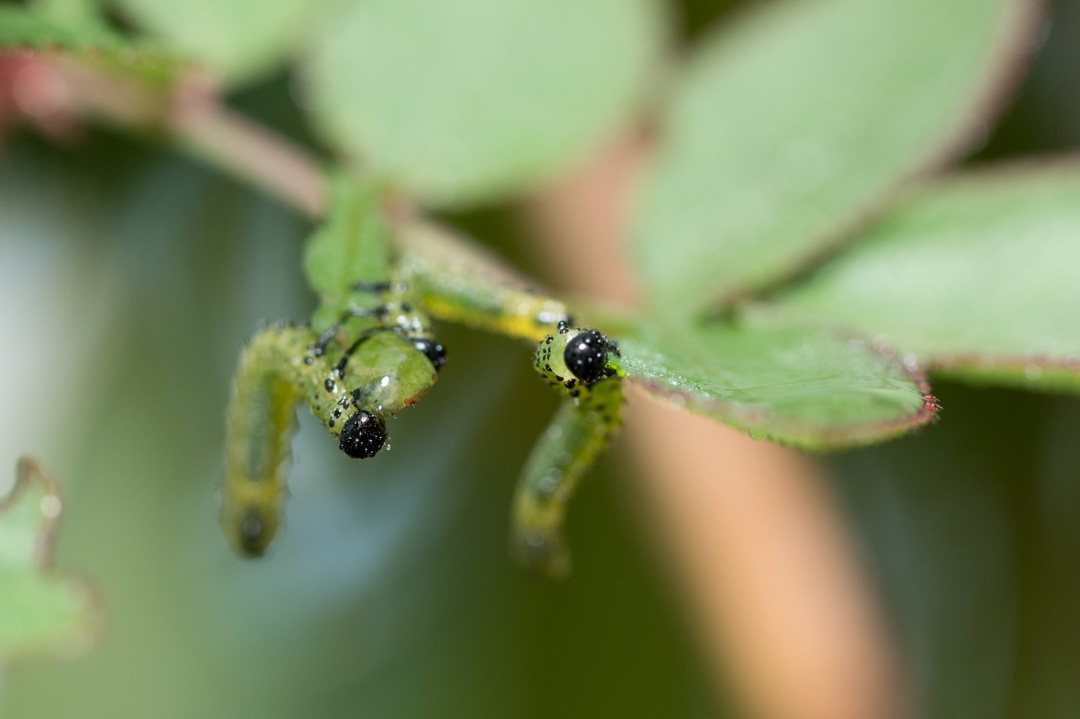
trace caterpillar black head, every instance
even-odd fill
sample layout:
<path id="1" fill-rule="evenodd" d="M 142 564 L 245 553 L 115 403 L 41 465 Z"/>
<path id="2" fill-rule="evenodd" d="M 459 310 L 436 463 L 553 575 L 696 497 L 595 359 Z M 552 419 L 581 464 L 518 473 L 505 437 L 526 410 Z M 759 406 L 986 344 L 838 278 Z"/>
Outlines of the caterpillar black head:
<path id="1" fill-rule="evenodd" d="M 593 384 L 607 375 L 608 349 L 608 342 L 605 336 L 595 329 L 581 331 L 569 341 L 564 351 L 564 361 L 568 369 L 582 382 L 587 385 Z"/>
<path id="2" fill-rule="evenodd" d="M 380 451 L 386 439 L 386 430 L 383 419 L 364 410 L 359 410 L 347 419 L 341 431 L 339 445 L 340 449 L 350 457 L 358 459 L 372 457 Z"/>

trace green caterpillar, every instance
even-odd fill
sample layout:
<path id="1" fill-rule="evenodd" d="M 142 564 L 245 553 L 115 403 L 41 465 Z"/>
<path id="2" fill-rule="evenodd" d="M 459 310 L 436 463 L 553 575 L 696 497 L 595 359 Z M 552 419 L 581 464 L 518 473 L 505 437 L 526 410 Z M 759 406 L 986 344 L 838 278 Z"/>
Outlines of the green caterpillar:
<path id="1" fill-rule="evenodd" d="M 560 535 L 567 503 L 579 480 L 621 424 L 621 409 L 624 399 L 619 372 L 612 362 L 612 355 L 618 356 L 618 346 L 595 329 L 568 329 L 565 323 L 559 326 L 557 333 L 546 337 L 536 349 L 534 367 L 553 387 L 568 394 L 527 460 L 516 491 L 513 511 L 514 543 L 522 561 L 555 576 L 565 575 L 570 569 L 569 555 Z"/>
<path id="2" fill-rule="evenodd" d="M 595 330 L 570 329 L 571 320 L 562 302 L 532 291 L 491 257 L 431 225 L 409 221 L 396 228 L 393 256 L 388 251 L 389 230 L 382 220 L 377 190 L 338 182 L 332 216 L 309 244 L 306 263 L 309 280 L 322 301 L 309 326 L 272 326 L 261 331 L 242 352 L 229 413 L 221 524 L 232 547 L 245 556 L 261 556 L 280 527 L 296 407 L 303 401 L 339 441 L 339 447 L 354 459 L 374 456 L 387 440 L 385 419 L 416 402 L 433 385 L 446 359 L 446 350 L 435 338 L 430 318 L 458 322 L 538 343 L 535 368 L 567 398 L 525 465 L 515 501 L 515 542 L 524 561 L 552 574 L 564 573 L 570 564 L 559 535 L 569 494 L 618 426 L 623 399 L 614 343 Z"/>
<path id="3" fill-rule="evenodd" d="M 227 467 L 223 493 L 222 521 L 227 538 L 238 552 L 251 556 L 261 556 L 277 531 L 285 489 L 285 479 L 297 405 L 303 400 L 339 442 L 340 449 L 353 458 L 374 457 L 386 440 L 385 419 L 404 407 L 414 404 L 434 382 L 435 373 L 445 358 L 440 345 L 426 338 L 409 340 L 392 331 L 362 334 L 344 348 L 340 338 L 352 337 L 342 330 L 327 343 L 325 334 L 318 338 L 309 327 L 274 326 L 261 331 L 243 351 L 228 414 Z"/>

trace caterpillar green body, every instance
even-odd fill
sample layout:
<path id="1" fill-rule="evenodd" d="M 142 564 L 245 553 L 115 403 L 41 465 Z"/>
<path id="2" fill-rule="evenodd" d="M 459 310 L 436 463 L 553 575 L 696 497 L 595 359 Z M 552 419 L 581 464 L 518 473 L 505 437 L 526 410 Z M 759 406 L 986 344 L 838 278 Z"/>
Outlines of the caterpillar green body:
<path id="1" fill-rule="evenodd" d="M 570 317 L 564 304 L 533 289 L 511 270 L 482 249 L 433 225 L 414 223 L 403 228 L 398 234 L 401 272 L 413 283 L 424 307 L 432 317 L 538 343 L 564 323 L 570 323 Z"/>
<path id="2" fill-rule="evenodd" d="M 385 419 L 417 401 L 435 380 L 435 369 L 429 357 L 394 332 L 375 333 L 349 357 L 339 342 L 331 343 L 320 352 L 319 339 L 308 327 L 273 326 L 260 331 L 242 353 L 228 415 L 228 438 L 226 444 L 226 476 L 223 488 L 222 522 L 227 537 L 238 552 L 255 557 L 262 554 L 276 533 L 286 490 L 286 477 L 297 404 L 304 401 L 350 456 L 363 457 L 376 455 L 386 439 Z"/>
<path id="3" fill-rule="evenodd" d="M 386 439 L 386 419 L 415 402 L 433 385 L 447 354 L 433 333 L 431 318 L 457 322 L 538 343 L 535 368 L 566 398 L 530 456 L 519 483 L 514 511 L 514 540 L 522 560 L 551 574 L 564 574 L 570 563 L 559 534 L 570 493 L 618 426 L 623 398 L 615 344 L 594 329 L 570 329 L 571 320 L 562 302 L 532 290 L 491 257 L 434 226 L 418 222 L 402 222 L 393 231 L 394 251 L 389 250 L 390 232 L 381 215 L 377 190 L 338 182 L 331 217 L 309 242 L 305 268 L 321 303 L 308 326 L 272 326 L 260 331 L 242 353 L 229 412 L 222 517 L 223 530 L 235 550 L 246 556 L 262 555 L 280 527 L 296 407 L 305 402 L 350 457 L 363 458 L 377 454 Z"/>
<path id="4" fill-rule="evenodd" d="M 624 399 L 620 375 L 612 360 L 618 353 L 617 345 L 596 330 L 562 328 L 547 337 L 537 347 L 534 363 L 536 369 L 556 390 L 568 395 L 531 453 L 518 484 L 513 509 L 514 543 L 521 560 L 551 575 L 560 576 L 569 572 L 570 562 L 561 534 L 567 503 L 583 474 L 592 464 L 621 424 L 621 409 Z"/>

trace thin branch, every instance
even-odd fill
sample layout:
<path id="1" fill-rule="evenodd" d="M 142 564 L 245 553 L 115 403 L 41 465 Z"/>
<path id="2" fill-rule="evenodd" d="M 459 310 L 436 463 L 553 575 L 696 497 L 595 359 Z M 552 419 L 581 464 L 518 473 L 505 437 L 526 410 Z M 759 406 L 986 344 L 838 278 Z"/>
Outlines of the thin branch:
<path id="1" fill-rule="evenodd" d="M 221 105 L 211 88 L 193 76 L 185 79 L 170 91 L 156 89 L 135 78 L 88 65 L 64 54 L 44 53 L 39 55 L 41 63 L 56 72 L 65 84 L 66 112 L 95 117 L 114 125 L 148 131 L 165 131 L 189 152 L 211 165 L 262 189 L 312 218 L 322 217 L 327 207 L 323 173 L 316 157 L 287 139 Z"/>
<path id="2" fill-rule="evenodd" d="M 168 121 L 168 127 L 181 144 L 195 155 L 213 165 L 261 188 L 313 218 L 322 217 L 326 210 L 326 196 L 323 174 L 315 157 L 286 139 L 242 115 L 222 106 L 211 93 L 195 90 L 178 94 Z"/>

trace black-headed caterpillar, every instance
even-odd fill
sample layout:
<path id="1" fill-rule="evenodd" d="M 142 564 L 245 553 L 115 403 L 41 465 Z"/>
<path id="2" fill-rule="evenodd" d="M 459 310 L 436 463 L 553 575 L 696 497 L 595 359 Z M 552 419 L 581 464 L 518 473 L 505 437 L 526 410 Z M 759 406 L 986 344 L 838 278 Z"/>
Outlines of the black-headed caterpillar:
<path id="1" fill-rule="evenodd" d="M 570 569 L 569 556 L 561 534 L 567 503 L 581 478 L 621 424 L 621 408 L 624 401 L 621 378 L 612 360 L 618 353 L 617 345 L 595 329 L 572 329 L 562 322 L 557 331 L 540 342 L 535 354 L 534 367 L 557 390 L 567 395 L 552 421 L 541 436 L 526 462 L 516 490 L 513 511 L 514 543 L 521 560 L 554 576 L 565 575 Z"/>
<path id="2" fill-rule="evenodd" d="M 561 407 L 529 457 L 519 483 L 514 510 L 514 540 L 524 561 L 551 574 L 565 573 L 569 562 L 559 534 L 570 493 L 619 425 L 623 399 L 620 376 L 612 360 L 617 346 L 596 330 L 570 328 L 570 319 L 562 302 L 530 290 L 496 261 L 432 225 L 411 222 L 397 228 L 393 254 L 384 244 L 370 191 L 345 196 L 345 203 L 311 241 L 307 266 L 309 280 L 323 300 L 310 326 L 271 326 L 258 333 L 242 354 L 228 416 L 227 463 L 221 522 L 232 547 L 245 556 L 261 556 L 280 526 L 296 406 L 306 403 L 350 457 L 361 458 L 376 455 L 386 439 L 385 419 L 415 402 L 431 387 L 447 353 L 435 339 L 429 316 L 537 342 L 536 369 L 565 396 Z M 347 278 L 341 262 L 357 267 L 356 276 Z M 367 257 L 364 253 L 385 252 L 385 259 Z M 354 234 L 365 252 L 349 245 Z"/>

